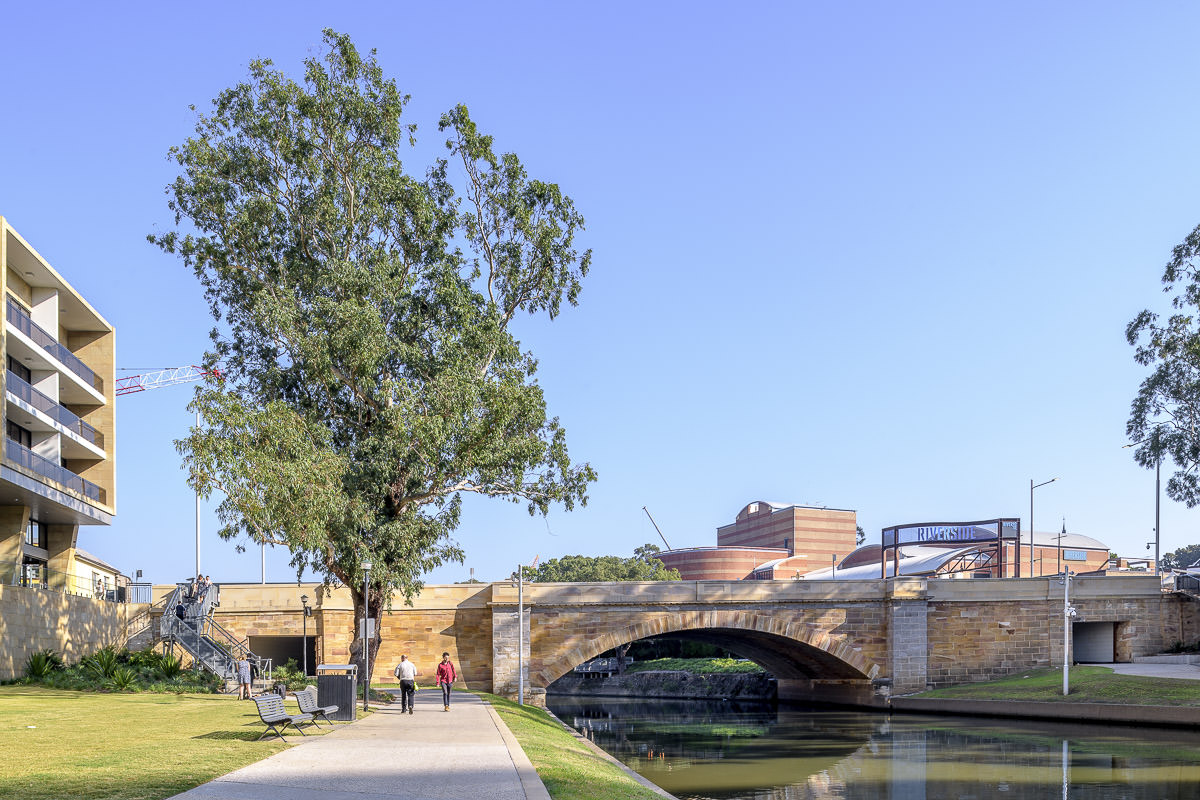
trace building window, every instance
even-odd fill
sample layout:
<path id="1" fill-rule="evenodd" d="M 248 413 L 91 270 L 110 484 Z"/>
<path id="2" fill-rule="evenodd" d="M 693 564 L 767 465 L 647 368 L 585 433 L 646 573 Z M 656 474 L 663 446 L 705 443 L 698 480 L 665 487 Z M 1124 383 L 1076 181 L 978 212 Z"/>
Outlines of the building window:
<path id="1" fill-rule="evenodd" d="M 31 370 L 13 357 L 10 354 L 7 358 L 7 364 L 8 370 L 12 372 L 27 382 L 31 383 Z"/>
<path id="2" fill-rule="evenodd" d="M 1063 550 L 1063 556 L 1064 560 L 1071 561 L 1087 561 L 1087 552 L 1082 550 Z"/>
<path id="3" fill-rule="evenodd" d="M 28 524 L 25 537 L 25 543 L 35 547 L 46 549 L 46 542 L 45 529 L 42 524 L 38 521 L 31 519 Z"/>
<path id="4" fill-rule="evenodd" d="M 8 438 L 27 448 L 32 448 L 32 435 L 30 431 L 9 420 L 7 423 L 7 434 Z"/>

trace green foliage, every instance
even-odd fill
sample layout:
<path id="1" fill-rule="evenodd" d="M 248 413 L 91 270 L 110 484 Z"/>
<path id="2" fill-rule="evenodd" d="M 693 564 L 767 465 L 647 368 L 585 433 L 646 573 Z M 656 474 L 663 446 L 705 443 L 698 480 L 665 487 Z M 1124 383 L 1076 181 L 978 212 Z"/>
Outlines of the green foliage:
<path id="1" fill-rule="evenodd" d="M 182 671 L 182 658 L 173 654 L 163 654 L 157 659 L 157 663 L 152 667 L 159 677 L 165 680 L 170 680 L 178 677 Z"/>
<path id="2" fill-rule="evenodd" d="M 24 682 L 60 689 L 87 691 L 100 691 L 112 689 L 175 693 L 196 692 L 212 693 L 220 690 L 223 682 L 217 677 L 205 672 L 182 671 L 180 657 L 171 655 L 164 655 L 150 648 L 132 653 L 123 649 L 103 648 L 94 653 L 83 657 L 73 666 L 65 666 L 58 655 L 49 651 L 37 655 L 38 666 L 36 674 L 27 667 Z M 58 665 L 48 670 L 42 666 L 48 661 Z"/>
<path id="3" fill-rule="evenodd" d="M 249 80 L 222 92 L 196 124 L 195 135 L 170 152 L 182 171 L 167 191 L 178 229 L 148 238 L 194 271 L 217 322 L 204 364 L 220 368 L 223 378 L 199 388 L 193 406 L 205 423 L 179 444 L 194 488 L 205 495 L 218 491 L 222 537 L 287 546 L 298 573 L 307 568 L 351 589 L 356 619 L 376 614 L 398 593 L 411 600 L 427 570 L 464 555 L 451 536 L 459 524 L 463 492 L 525 503 L 531 513 L 585 503 L 593 468 L 571 463 L 560 421 L 548 417 L 535 359 L 509 329 L 516 319 L 534 314 L 554 319 L 565 302 L 575 305 L 592 257 L 573 243 L 585 221 L 557 185 L 530 178 L 516 155 L 497 152 L 460 105 L 439 120 L 449 155 L 414 175 L 400 161 L 417 130 L 401 118 L 408 100 L 383 73 L 372 52 L 363 57 L 345 35 L 325 31 L 325 57 L 307 59 L 301 84 L 261 60 L 251 62 Z M 372 563 L 370 597 L 363 598 L 364 562 Z M 361 664 L 361 641 L 351 647 Z"/>
<path id="4" fill-rule="evenodd" d="M 625 669 L 626 673 L 653 671 L 680 671 L 696 674 L 762 673 L 764 669 L 754 662 L 733 658 L 696 658 L 692 659 L 666 658 L 646 661 L 638 661 L 628 665 Z"/>
<path id="5" fill-rule="evenodd" d="M 655 638 L 631 642 L 626 654 L 631 659 L 639 661 L 666 658 L 701 659 L 734 657 L 730 651 L 709 643 L 669 637 Z M 615 655 L 614 650 L 601 655 L 611 657 Z"/>
<path id="6" fill-rule="evenodd" d="M 1133 454 L 1137 463 L 1146 468 L 1154 468 L 1166 459 L 1173 461 L 1176 471 L 1168 477 L 1166 488 L 1168 496 L 1191 507 L 1200 504 L 1200 377 L 1200 263 L 1200 229 L 1199 225 L 1173 251 L 1163 273 L 1164 292 L 1171 295 L 1172 314 L 1165 320 L 1148 310 L 1143 310 L 1127 325 L 1126 336 L 1129 344 L 1135 347 L 1135 361 L 1151 368 L 1132 403 L 1126 431 L 1131 441 L 1139 444 Z"/>
<path id="7" fill-rule="evenodd" d="M 861 526 L 856 525 L 856 545 L 862 545 L 866 538 L 866 534 Z"/>
<path id="8" fill-rule="evenodd" d="M 80 667 L 94 678 L 101 680 L 109 680 L 120 664 L 120 660 L 117 651 L 110 647 L 104 647 L 89 656 L 84 656 L 80 661 Z"/>
<path id="9" fill-rule="evenodd" d="M 1183 569 L 1190 566 L 1200 560 L 1200 544 L 1192 544 L 1177 549 L 1171 552 L 1162 555 L 1162 566 L 1165 568 L 1174 568 Z"/>
<path id="10" fill-rule="evenodd" d="M 139 676 L 135 670 L 129 667 L 124 666 L 114 669 L 108 681 L 112 687 L 119 690 L 127 690 L 133 688 L 137 685 Z"/>
<path id="11" fill-rule="evenodd" d="M 57 652 L 48 649 L 32 653 L 27 660 L 25 671 L 27 677 L 36 680 L 45 679 L 55 671 L 63 669 L 63 660 Z"/>
<path id="12" fill-rule="evenodd" d="M 681 580 L 677 570 L 668 568 L 660 561 L 652 557 L 652 553 L 659 552 L 659 548 L 651 543 L 635 549 L 635 556 L 631 558 L 622 558 L 615 556 L 592 556 L 574 555 L 548 560 L 531 569 L 526 567 L 525 580 L 536 582 L 642 581 L 662 581 Z"/>

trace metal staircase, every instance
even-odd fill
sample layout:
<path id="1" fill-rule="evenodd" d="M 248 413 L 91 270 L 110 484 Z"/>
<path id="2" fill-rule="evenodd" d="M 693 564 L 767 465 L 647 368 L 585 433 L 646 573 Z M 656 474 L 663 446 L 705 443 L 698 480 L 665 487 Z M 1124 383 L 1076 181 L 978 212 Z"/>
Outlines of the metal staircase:
<path id="1" fill-rule="evenodd" d="M 167 599 L 160 623 L 160 637 L 171 646 L 178 645 L 205 669 L 226 681 L 236 681 L 237 673 L 236 662 L 243 658 L 259 664 L 260 671 L 269 675 L 270 667 L 269 660 L 260 659 L 242 642 L 212 619 L 213 608 L 219 604 L 219 586 L 213 585 L 198 599 L 188 599 L 189 584 L 177 584 L 177 588 Z M 182 617 L 178 612 L 182 603 Z"/>

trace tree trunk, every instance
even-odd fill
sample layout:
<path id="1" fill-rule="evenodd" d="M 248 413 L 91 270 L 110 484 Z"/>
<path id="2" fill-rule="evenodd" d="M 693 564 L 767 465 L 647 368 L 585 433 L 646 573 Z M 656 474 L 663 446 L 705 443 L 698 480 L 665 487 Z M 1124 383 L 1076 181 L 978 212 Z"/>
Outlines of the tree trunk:
<path id="1" fill-rule="evenodd" d="M 625 668 L 625 657 L 632 643 L 629 643 L 615 648 L 617 672 L 618 675 L 623 675 Z"/>

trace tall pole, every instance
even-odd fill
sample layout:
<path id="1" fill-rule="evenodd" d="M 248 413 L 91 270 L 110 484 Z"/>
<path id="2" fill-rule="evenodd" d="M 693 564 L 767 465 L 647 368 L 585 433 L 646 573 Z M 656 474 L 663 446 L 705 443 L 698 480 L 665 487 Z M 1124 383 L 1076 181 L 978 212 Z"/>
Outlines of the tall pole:
<path id="1" fill-rule="evenodd" d="M 1034 538 L 1035 534 L 1034 521 L 1034 489 L 1056 481 L 1056 477 L 1047 481 L 1035 485 L 1033 479 L 1030 479 L 1030 544 L 1029 567 L 1029 576 L 1034 578 L 1034 557 L 1035 543 Z"/>
<path id="2" fill-rule="evenodd" d="M 1069 648 L 1070 624 L 1073 612 L 1069 602 L 1069 587 L 1072 575 L 1071 570 L 1065 570 L 1063 574 L 1064 592 L 1064 607 L 1063 611 L 1064 617 L 1063 646 L 1063 697 L 1067 696 L 1069 692 Z"/>
<path id="3" fill-rule="evenodd" d="M 307 662 L 307 619 L 309 614 L 308 605 L 308 599 L 307 595 L 301 595 L 303 623 L 303 637 L 302 641 L 303 657 L 303 672 L 304 676 L 308 677 Z"/>
<path id="4" fill-rule="evenodd" d="M 200 525 L 201 503 L 199 491 L 197 489 L 195 499 L 195 569 L 198 576 L 201 574 L 201 542 Z M 196 416 L 196 429 L 198 434 L 200 427 L 200 413 L 197 409 Z"/>
<path id="5" fill-rule="evenodd" d="M 367 711 L 369 706 L 370 658 L 369 648 L 370 644 L 370 631 L 369 584 L 370 562 L 364 562 L 364 607 L 363 630 L 363 650 L 365 675 L 364 680 L 364 699 L 363 710 Z"/>
<path id="6" fill-rule="evenodd" d="M 1161 496 L 1160 473 L 1162 460 L 1161 451 L 1156 466 L 1156 490 L 1155 513 L 1155 555 L 1154 574 L 1160 577 L 1160 504 Z"/>
<path id="7" fill-rule="evenodd" d="M 524 690 L 523 659 L 524 641 L 523 587 L 523 567 L 519 563 L 518 568 L 518 703 L 523 706 Z"/>

